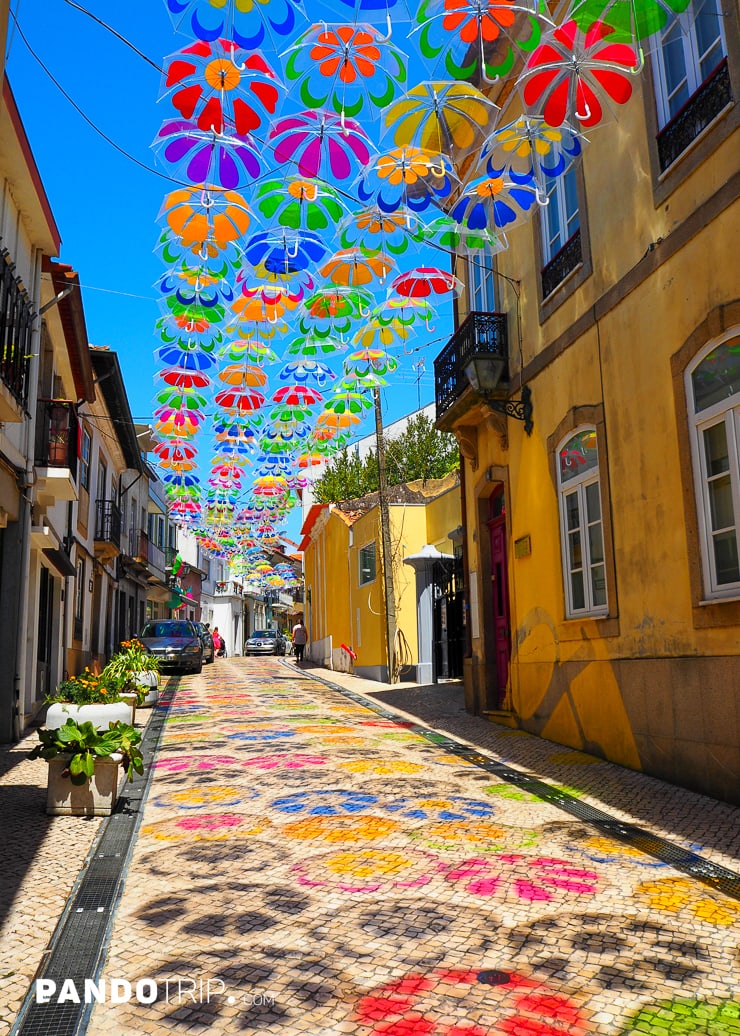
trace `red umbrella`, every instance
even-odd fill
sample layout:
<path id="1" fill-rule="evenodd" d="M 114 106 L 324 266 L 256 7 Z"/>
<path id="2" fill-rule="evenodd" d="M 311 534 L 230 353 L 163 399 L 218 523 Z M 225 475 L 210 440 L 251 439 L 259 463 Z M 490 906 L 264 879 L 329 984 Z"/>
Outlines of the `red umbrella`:
<path id="1" fill-rule="evenodd" d="M 237 410 L 243 413 L 254 411 L 260 409 L 265 401 L 264 395 L 256 390 L 232 388 L 217 393 L 214 400 L 217 405 L 229 410 Z"/>
<path id="2" fill-rule="evenodd" d="M 396 277 L 392 283 L 391 287 L 397 294 L 412 298 L 422 298 L 454 292 L 455 295 L 459 295 L 463 288 L 462 282 L 453 274 L 437 268 L 427 267 L 420 267 Z"/>
<path id="3" fill-rule="evenodd" d="M 192 460 L 197 456 L 198 450 L 194 445 L 180 441 L 173 442 L 160 442 L 155 445 L 153 451 L 160 460 L 164 460 L 179 463 Z"/>
<path id="4" fill-rule="evenodd" d="M 314 405 L 323 401 L 323 397 L 321 393 L 316 390 L 304 385 L 296 385 L 282 387 L 275 392 L 272 398 L 275 403 L 285 405 L 291 407 L 302 407 Z"/>
<path id="5" fill-rule="evenodd" d="M 158 375 L 166 384 L 174 387 L 187 389 L 194 388 L 206 388 L 210 383 L 210 378 L 204 373 L 200 371 L 190 370 L 186 370 L 179 367 L 169 367 L 159 372 Z"/>

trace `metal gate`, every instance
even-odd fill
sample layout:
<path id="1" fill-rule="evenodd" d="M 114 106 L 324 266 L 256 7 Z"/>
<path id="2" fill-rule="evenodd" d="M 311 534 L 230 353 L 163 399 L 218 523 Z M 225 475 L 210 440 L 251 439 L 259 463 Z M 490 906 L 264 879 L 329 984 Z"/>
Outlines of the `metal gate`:
<path id="1" fill-rule="evenodd" d="M 463 673 L 463 660 L 465 644 L 463 573 L 462 554 L 457 553 L 453 559 L 435 562 L 433 570 L 434 616 L 434 664 L 435 680 L 461 678 Z"/>

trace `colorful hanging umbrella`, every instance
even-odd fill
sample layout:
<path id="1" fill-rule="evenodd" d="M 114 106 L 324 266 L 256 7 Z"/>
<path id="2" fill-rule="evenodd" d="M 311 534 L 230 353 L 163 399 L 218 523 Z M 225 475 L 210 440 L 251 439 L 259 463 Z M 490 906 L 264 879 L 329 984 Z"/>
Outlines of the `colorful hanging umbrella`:
<path id="1" fill-rule="evenodd" d="M 182 261 L 174 267 L 166 271 L 156 284 L 163 296 L 173 298 L 179 305 L 200 305 L 205 307 L 227 304 L 233 300 L 233 290 L 229 281 L 225 276 L 215 277 L 202 265 L 196 266 Z"/>
<path id="2" fill-rule="evenodd" d="M 335 372 L 326 364 L 315 360 L 301 359 L 303 360 L 286 363 L 281 369 L 278 376 L 281 381 L 288 381 L 300 384 L 311 381 L 318 387 L 323 387 L 335 379 Z"/>
<path id="3" fill-rule="evenodd" d="M 446 81 L 434 81 L 419 84 L 386 109 L 384 120 L 387 132 L 398 147 L 415 146 L 437 154 L 460 157 L 474 148 L 486 133 L 490 134 L 499 108 L 480 91 L 470 84 Z"/>
<path id="4" fill-rule="evenodd" d="M 278 389 L 272 396 L 273 401 L 278 404 L 282 404 L 293 407 L 309 407 L 324 401 L 321 392 L 306 386 L 297 384 L 299 385 L 285 386 Z"/>
<path id="5" fill-rule="evenodd" d="M 184 246 L 199 250 L 199 255 L 210 244 L 217 250 L 224 249 L 245 234 L 250 224 L 250 209 L 245 199 L 238 192 L 201 188 L 184 188 L 170 193 L 165 199 L 160 215 L 166 219 L 166 223 Z"/>
<path id="6" fill-rule="evenodd" d="M 547 205 L 547 178 L 561 176 L 572 160 L 582 153 L 582 135 L 565 121 L 558 127 L 549 126 L 544 119 L 521 117 L 496 131 L 485 144 L 481 156 L 489 176 L 494 177 L 503 173 L 528 173 L 533 176 L 537 191 L 537 199 L 540 204 Z"/>
<path id="7" fill-rule="evenodd" d="M 193 389 L 182 389 L 169 387 L 162 390 L 156 395 L 155 400 L 160 406 L 172 407 L 176 409 L 189 410 L 203 410 L 207 405 L 207 400 L 205 396 Z"/>
<path id="8" fill-rule="evenodd" d="M 183 119 L 192 120 L 199 129 L 223 134 L 233 128 L 241 137 L 260 130 L 267 117 L 274 115 L 279 98 L 279 82 L 274 72 L 260 54 L 248 52 L 235 46 L 232 40 L 221 38 L 208 42 L 201 39 L 166 59 L 160 97 L 167 97 Z"/>
<path id="9" fill-rule="evenodd" d="M 494 231 L 522 222 L 532 214 L 537 200 L 537 188 L 532 176 L 528 174 L 520 176 L 514 172 L 507 175 L 479 178 L 468 185 L 459 200 L 451 210 L 450 215 L 461 227 L 473 231 Z"/>
<path id="10" fill-rule="evenodd" d="M 346 249 L 356 247 L 364 254 L 373 256 L 383 253 L 398 255 L 405 253 L 413 241 L 418 243 L 421 239 L 418 221 L 407 211 L 386 212 L 378 205 L 362 208 L 351 214 L 339 225 L 342 246 Z"/>
<path id="11" fill-rule="evenodd" d="M 398 367 L 398 361 L 381 349 L 358 349 L 349 355 L 343 363 L 345 374 L 352 374 L 359 384 L 374 375 L 382 376 L 395 371 Z M 368 380 L 367 384 L 375 383 Z"/>
<path id="12" fill-rule="evenodd" d="M 390 321 L 381 321 L 376 318 L 370 318 L 360 327 L 353 337 L 352 341 L 355 346 L 363 350 L 374 349 L 384 350 L 392 346 L 408 340 L 412 333 L 408 325 L 404 325 L 398 319 Z"/>
<path id="13" fill-rule="evenodd" d="M 342 120 L 340 116 L 325 112 L 308 111 L 277 120 L 269 134 L 269 138 L 277 162 L 291 168 L 295 167 L 302 177 L 319 177 L 330 182 L 344 182 L 359 168 L 366 166 L 370 158 L 370 141 L 361 126 L 353 120 Z"/>
<path id="14" fill-rule="evenodd" d="M 459 255 L 473 255 L 482 253 L 490 256 L 508 248 L 508 243 L 505 234 L 494 229 L 486 228 L 474 231 L 462 226 L 448 216 L 440 216 L 424 226 L 423 235 L 425 240 L 446 251 L 452 256 Z"/>
<path id="15" fill-rule="evenodd" d="M 254 205 L 266 220 L 296 230 L 304 229 L 316 232 L 332 230 L 346 212 L 344 201 L 335 189 L 317 180 L 292 177 L 285 180 L 268 180 L 259 186 L 254 196 Z"/>
<path id="16" fill-rule="evenodd" d="M 225 133 L 219 133 L 214 130 L 202 130 L 194 123 L 181 119 L 168 121 L 163 124 L 152 145 L 158 157 L 171 176 L 195 185 L 209 184 L 225 190 L 234 190 L 250 183 L 262 174 L 261 150 L 256 140 L 249 135 L 238 134 L 235 129 Z"/>
<path id="17" fill-rule="evenodd" d="M 394 268 L 395 264 L 393 260 L 382 254 L 375 256 L 366 256 L 358 248 L 341 250 L 335 253 L 321 269 L 321 275 L 327 278 L 334 284 L 356 287 L 372 284 L 377 278 L 381 285 L 390 271 Z"/>
<path id="18" fill-rule="evenodd" d="M 161 363 L 169 367 L 189 371 L 198 372 L 208 370 L 217 364 L 216 357 L 202 348 L 196 339 L 191 337 L 187 339 L 176 338 L 155 350 L 155 358 Z"/>
<path id="19" fill-rule="evenodd" d="M 661 32 L 676 16 L 689 9 L 691 0 L 573 0 L 569 8 L 569 17 L 573 19 L 582 32 L 586 32 L 596 21 L 608 24 L 614 31 L 614 38 L 630 44 L 635 40 L 642 40 Z"/>
<path id="20" fill-rule="evenodd" d="M 395 278 L 390 288 L 400 295 L 411 298 L 428 298 L 434 295 L 441 295 L 451 292 L 458 296 L 463 288 L 462 282 L 451 273 L 437 268 L 429 267 L 419 267 Z"/>
<path id="21" fill-rule="evenodd" d="M 357 182 L 358 199 L 363 203 L 372 202 L 387 214 L 404 208 L 419 213 L 434 203 L 440 203 L 451 195 L 453 188 L 459 181 L 451 158 L 422 148 L 409 146 L 392 149 L 379 155 L 364 172 Z M 413 221 L 406 220 L 410 230 Z"/>
<path id="22" fill-rule="evenodd" d="M 540 42 L 541 32 L 539 18 L 534 14 L 540 14 L 537 2 L 527 5 L 518 0 L 422 0 L 417 16 L 420 52 L 429 60 L 441 59 L 447 72 L 455 80 L 473 79 L 494 82 L 499 77 L 508 75 L 513 69 L 517 50 L 531 51 Z"/>
<path id="23" fill-rule="evenodd" d="M 235 362 L 244 361 L 256 363 L 261 366 L 268 365 L 277 361 L 278 357 L 274 350 L 265 342 L 255 339 L 238 339 L 225 343 L 220 352 L 221 358 Z"/>
<path id="24" fill-rule="evenodd" d="M 245 243 L 244 252 L 246 260 L 254 266 L 263 265 L 267 271 L 274 273 L 304 271 L 318 263 L 325 257 L 329 249 L 324 239 L 317 234 L 305 230 L 295 231 L 283 229 L 277 232 L 273 231 L 260 232 L 251 236 Z"/>
<path id="25" fill-rule="evenodd" d="M 341 339 L 334 337 L 324 337 L 310 332 L 291 340 L 286 351 L 286 355 L 309 357 L 320 355 L 329 355 L 346 351 L 347 346 Z"/>
<path id="26" fill-rule="evenodd" d="M 324 404 L 324 411 L 336 415 L 342 415 L 346 414 L 361 415 L 374 404 L 365 392 L 348 389 L 340 386 Z"/>
<path id="27" fill-rule="evenodd" d="M 318 334 L 342 334 L 348 331 L 354 321 L 365 316 L 372 305 L 374 297 L 371 292 L 365 289 L 336 286 L 319 289 L 304 300 L 300 327 L 305 334 L 312 330 Z"/>
<path id="28" fill-rule="evenodd" d="M 290 55 L 285 67 L 286 79 L 299 85 L 299 95 L 306 108 L 331 108 L 342 117 L 354 117 L 369 109 L 382 109 L 392 100 L 407 77 L 405 55 L 369 24 L 340 25 L 314 24 L 297 38 L 295 42 L 285 53 Z"/>
<path id="29" fill-rule="evenodd" d="M 519 80 L 523 101 L 530 115 L 540 115 L 549 126 L 560 126 L 570 117 L 574 117 L 584 127 L 589 128 L 600 124 L 610 101 L 622 106 L 632 96 L 632 78 L 639 69 L 637 52 L 633 46 L 619 41 L 620 37 L 607 25 L 601 22 L 592 23 L 585 32 L 579 29 L 576 21 L 570 20 L 545 37 L 542 43 L 529 57 Z"/>
<path id="30" fill-rule="evenodd" d="M 201 411 L 184 411 L 162 406 L 155 414 L 154 429 L 159 434 L 167 436 L 188 438 L 196 434 L 205 418 L 205 414 Z"/>
<path id="31" fill-rule="evenodd" d="M 197 343 L 198 347 L 206 351 L 212 351 L 223 343 L 223 335 L 220 328 L 220 319 L 213 321 L 209 320 L 206 316 L 184 313 L 179 315 L 172 314 L 168 316 L 159 318 L 155 323 L 155 329 L 158 333 L 160 340 L 166 345 L 184 341 Z"/>
<path id="32" fill-rule="evenodd" d="M 263 387 L 267 381 L 267 375 L 261 366 L 246 364 L 235 363 L 227 366 L 218 373 L 219 380 L 230 386 L 236 386 L 240 388 Z"/>
<path id="33" fill-rule="evenodd" d="M 252 2 L 248 0 L 165 0 L 176 29 L 204 40 L 214 40 L 223 37 L 248 50 L 257 50 L 266 42 L 271 42 L 273 36 L 288 36 L 292 34 L 296 23 L 295 7 L 299 5 L 300 0 L 270 0 L 269 4 Z"/>
<path id="34" fill-rule="evenodd" d="M 227 410 L 243 413 L 247 413 L 258 410 L 262 407 L 265 401 L 264 395 L 254 389 L 246 388 L 230 388 L 217 393 L 214 399 L 215 404 Z"/>
<path id="35" fill-rule="evenodd" d="M 166 384 L 176 388 L 194 389 L 201 388 L 207 388 L 210 384 L 210 378 L 202 372 L 185 370 L 178 367 L 168 367 L 163 370 L 158 371 L 156 376 Z"/>
<path id="36" fill-rule="evenodd" d="M 392 11 L 394 21 L 410 21 L 412 17 L 408 0 L 340 0 L 355 13 L 355 19 L 374 23 L 381 21 L 385 22 L 388 40 L 392 34 Z"/>
<path id="37" fill-rule="evenodd" d="M 198 451 L 194 445 L 188 443 L 175 441 L 171 442 L 165 441 L 154 444 L 153 450 L 159 461 L 165 461 L 178 463 L 192 461 L 197 457 Z"/>

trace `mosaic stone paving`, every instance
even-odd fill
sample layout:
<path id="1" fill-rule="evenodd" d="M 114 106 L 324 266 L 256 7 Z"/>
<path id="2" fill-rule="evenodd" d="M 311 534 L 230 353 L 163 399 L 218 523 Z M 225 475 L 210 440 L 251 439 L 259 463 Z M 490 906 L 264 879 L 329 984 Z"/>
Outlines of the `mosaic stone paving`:
<path id="1" fill-rule="evenodd" d="M 171 707 L 123 897 L 114 924 L 102 977 L 157 982 L 157 1001 L 95 1004 L 87 1031 L 92 1034 L 245 1033 L 296 1036 L 589 1036 L 740 1036 L 740 903 L 565 814 L 555 806 L 501 781 L 418 734 L 409 721 L 394 722 L 272 659 L 229 659 L 183 682 Z M 563 791 L 576 797 L 583 757 L 570 752 L 573 769 Z M 701 854 L 702 846 L 683 839 L 681 846 Z"/>

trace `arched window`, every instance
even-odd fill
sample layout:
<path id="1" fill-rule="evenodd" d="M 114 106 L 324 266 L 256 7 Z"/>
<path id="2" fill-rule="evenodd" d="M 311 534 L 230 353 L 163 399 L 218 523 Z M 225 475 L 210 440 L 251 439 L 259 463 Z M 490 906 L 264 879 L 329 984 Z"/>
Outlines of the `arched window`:
<path id="1" fill-rule="evenodd" d="M 558 449 L 558 480 L 564 585 L 567 618 L 585 615 L 605 615 L 608 610 L 602 512 L 596 432 L 594 428 L 581 428 L 567 439 Z"/>
<path id="2" fill-rule="evenodd" d="M 693 423 L 692 446 L 698 514 L 706 596 L 718 598 L 729 596 L 736 597 L 740 591 L 740 330 L 736 329 L 708 347 L 686 374 L 690 417 Z"/>

